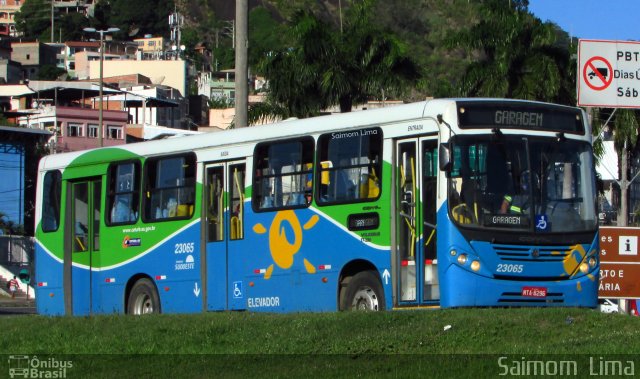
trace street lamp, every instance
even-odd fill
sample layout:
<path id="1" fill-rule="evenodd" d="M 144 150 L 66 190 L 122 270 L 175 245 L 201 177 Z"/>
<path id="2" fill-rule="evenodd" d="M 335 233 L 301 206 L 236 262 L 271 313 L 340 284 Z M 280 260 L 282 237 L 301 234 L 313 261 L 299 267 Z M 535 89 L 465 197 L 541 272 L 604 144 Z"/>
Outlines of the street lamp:
<path id="1" fill-rule="evenodd" d="M 114 33 L 120 31 L 120 29 L 116 27 L 111 27 L 105 30 L 96 30 L 95 28 L 87 27 L 82 30 L 90 33 L 98 32 L 100 36 L 100 52 L 99 75 L 99 123 L 98 128 L 99 142 L 99 146 L 102 147 L 103 145 L 103 71 L 104 49 L 104 34 L 109 33 Z"/>

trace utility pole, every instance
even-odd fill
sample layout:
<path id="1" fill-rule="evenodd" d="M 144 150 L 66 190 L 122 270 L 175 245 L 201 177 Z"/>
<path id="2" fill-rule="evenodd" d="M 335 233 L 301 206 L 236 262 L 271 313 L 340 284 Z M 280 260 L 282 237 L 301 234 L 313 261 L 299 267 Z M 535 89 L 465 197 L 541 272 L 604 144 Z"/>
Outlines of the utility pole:
<path id="1" fill-rule="evenodd" d="M 342 15 L 341 0 L 339 0 L 338 4 L 339 6 L 339 12 L 340 28 L 340 32 L 342 35 L 343 31 L 343 24 Z"/>
<path id="2" fill-rule="evenodd" d="M 630 184 L 627 179 L 628 161 L 627 141 L 625 140 L 622 152 L 620 162 L 621 160 L 620 168 L 621 172 L 620 179 L 621 194 L 620 205 L 620 213 L 618 216 L 618 226 L 628 226 L 628 188 Z"/>
<path id="3" fill-rule="evenodd" d="M 236 34 L 235 43 L 235 125 L 237 128 L 246 127 L 248 118 L 248 59 L 247 55 L 248 43 L 248 0 L 236 0 L 236 17 L 235 30 Z"/>
<path id="4" fill-rule="evenodd" d="M 54 39 L 54 0 L 51 0 L 51 38 L 50 42 L 52 43 L 55 42 Z"/>
<path id="5" fill-rule="evenodd" d="M 92 33 L 99 33 L 100 37 L 100 50 L 99 73 L 99 113 L 98 130 L 99 146 L 102 147 L 104 146 L 103 139 L 104 130 L 103 123 L 103 92 L 104 80 L 103 73 L 104 51 L 104 35 L 108 33 L 115 33 L 121 30 L 116 27 L 111 27 L 105 30 L 97 30 L 93 28 L 88 27 L 83 29 L 85 32 Z"/>

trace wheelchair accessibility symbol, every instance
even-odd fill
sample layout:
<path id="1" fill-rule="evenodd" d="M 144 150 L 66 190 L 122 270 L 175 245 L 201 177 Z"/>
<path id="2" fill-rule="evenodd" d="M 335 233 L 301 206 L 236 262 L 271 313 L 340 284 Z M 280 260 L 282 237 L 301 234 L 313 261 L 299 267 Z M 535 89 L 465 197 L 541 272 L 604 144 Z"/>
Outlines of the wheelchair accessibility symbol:
<path id="1" fill-rule="evenodd" d="M 237 299 L 242 298 L 243 298 L 242 283 L 242 281 L 235 281 L 237 282 L 233 282 L 233 298 Z"/>
<path id="2" fill-rule="evenodd" d="M 543 231 L 547 230 L 547 229 L 549 225 L 548 221 L 548 217 L 545 215 L 536 215 L 535 218 L 536 226 L 536 230 L 540 230 Z"/>

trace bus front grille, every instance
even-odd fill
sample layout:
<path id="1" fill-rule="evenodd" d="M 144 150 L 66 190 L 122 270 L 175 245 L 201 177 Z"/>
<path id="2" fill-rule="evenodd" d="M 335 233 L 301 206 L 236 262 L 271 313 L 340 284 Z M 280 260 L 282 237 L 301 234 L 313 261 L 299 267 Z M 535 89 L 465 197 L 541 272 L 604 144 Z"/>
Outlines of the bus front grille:
<path id="1" fill-rule="evenodd" d="M 501 261 L 508 262 L 563 262 L 572 252 L 572 246 L 541 246 L 537 247 L 525 246 L 499 245 L 495 243 L 493 246 L 494 250 Z"/>

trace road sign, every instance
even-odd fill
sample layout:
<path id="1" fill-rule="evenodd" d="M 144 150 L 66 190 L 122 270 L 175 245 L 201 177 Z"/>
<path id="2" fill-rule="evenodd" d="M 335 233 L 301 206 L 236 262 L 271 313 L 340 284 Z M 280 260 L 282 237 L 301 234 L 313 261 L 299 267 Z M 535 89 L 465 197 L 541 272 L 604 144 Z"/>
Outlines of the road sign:
<path id="1" fill-rule="evenodd" d="M 578 105 L 583 106 L 618 108 L 640 108 L 640 42 L 624 41 L 580 40 L 578 51 Z"/>
<path id="2" fill-rule="evenodd" d="M 588 87 L 595 91 L 601 91 L 607 89 L 612 82 L 614 76 L 611 64 L 603 57 L 596 56 L 588 60 L 584 66 L 583 71 L 583 77 Z"/>
<path id="3" fill-rule="evenodd" d="M 600 227 L 600 272 L 599 297 L 604 298 L 640 298 L 640 254 L 638 251 L 638 244 L 640 240 L 640 228 L 622 227 Z"/>

